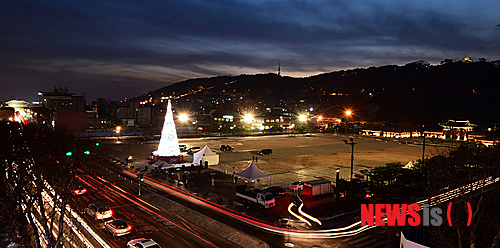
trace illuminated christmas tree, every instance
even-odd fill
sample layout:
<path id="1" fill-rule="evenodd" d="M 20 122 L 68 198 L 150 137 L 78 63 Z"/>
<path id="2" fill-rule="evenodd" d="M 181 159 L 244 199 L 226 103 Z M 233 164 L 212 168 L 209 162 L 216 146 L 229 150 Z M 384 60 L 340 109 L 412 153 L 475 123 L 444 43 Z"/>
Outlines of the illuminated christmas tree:
<path id="1" fill-rule="evenodd" d="M 162 133 L 157 152 L 156 150 L 156 155 L 160 157 L 175 157 L 182 156 L 181 152 L 180 152 L 178 140 L 174 121 L 173 116 L 171 105 L 171 101 L 169 99 L 168 103 L 167 110 L 163 127 Z"/>

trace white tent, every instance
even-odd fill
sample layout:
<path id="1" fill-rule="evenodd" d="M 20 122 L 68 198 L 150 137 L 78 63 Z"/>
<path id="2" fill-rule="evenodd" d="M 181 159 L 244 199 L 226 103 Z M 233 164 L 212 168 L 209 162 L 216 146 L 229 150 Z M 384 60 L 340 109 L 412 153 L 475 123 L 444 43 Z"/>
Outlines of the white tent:
<path id="1" fill-rule="evenodd" d="M 403 168 L 408 169 L 413 169 L 415 166 L 413 162 L 412 161 L 408 161 L 410 162 L 403 167 Z"/>
<path id="2" fill-rule="evenodd" d="M 266 174 L 263 172 L 252 162 L 246 169 L 234 175 L 235 177 L 239 177 L 248 180 L 246 181 L 250 181 L 263 178 L 271 178 L 271 176 Z"/>
<path id="3" fill-rule="evenodd" d="M 219 164 L 219 155 L 214 152 L 206 145 L 205 147 L 198 152 L 193 154 L 193 163 L 196 164 L 200 165 L 200 160 L 202 163 L 201 165 L 204 165 L 206 161 L 207 163 L 208 161 L 208 165 L 215 165 Z"/>

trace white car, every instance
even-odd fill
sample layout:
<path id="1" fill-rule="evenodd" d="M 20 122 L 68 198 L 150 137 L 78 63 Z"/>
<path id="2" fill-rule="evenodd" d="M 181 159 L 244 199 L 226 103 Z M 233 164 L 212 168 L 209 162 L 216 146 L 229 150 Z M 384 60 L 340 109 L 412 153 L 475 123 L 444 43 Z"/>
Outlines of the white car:
<path id="1" fill-rule="evenodd" d="M 303 183 L 302 181 L 299 181 L 291 183 L 290 188 L 289 186 L 290 190 L 303 190 Z"/>
<path id="2" fill-rule="evenodd" d="M 85 207 L 85 212 L 96 220 L 101 220 L 109 218 L 111 218 L 113 213 L 112 212 L 112 211 L 108 205 L 101 203 L 91 203 L 86 209 Z"/>
<path id="3" fill-rule="evenodd" d="M 110 232 L 113 236 L 114 237 L 121 236 L 125 235 L 130 234 L 132 227 L 129 225 L 128 225 L 126 221 L 122 219 L 114 219 L 116 220 L 112 220 L 105 223 L 105 226 L 106 230 Z"/>
<path id="4" fill-rule="evenodd" d="M 127 243 L 127 247 L 130 248 L 161 248 L 160 245 L 151 239 L 141 238 L 136 239 L 131 240 Z"/>

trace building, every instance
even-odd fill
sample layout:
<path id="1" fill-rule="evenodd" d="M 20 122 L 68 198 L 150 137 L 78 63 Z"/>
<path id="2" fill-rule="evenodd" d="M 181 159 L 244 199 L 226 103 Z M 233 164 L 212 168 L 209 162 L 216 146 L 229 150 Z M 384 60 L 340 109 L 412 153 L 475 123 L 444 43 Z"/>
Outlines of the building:
<path id="1" fill-rule="evenodd" d="M 61 128 L 70 131 L 85 131 L 87 123 L 86 122 L 85 99 L 85 94 L 79 95 L 75 93 L 70 93 L 67 88 L 56 88 L 51 92 L 39 92 L 39 104 L 43 107 L 50 109 L 52 112 L 52 121 L 56 128 Z"/>
<path id="2" fill-rule="evenodd" d="M 468 139 L 468 134 L 473 131 L 473 128 L 478 125 L 472 124 L 467 120 L 463 121 L 449 120 L 445 123 L 440 123 L 439 125 L 443 127 L 443 133 L 445 138 L 447 139 L 451 139 L 462 140 L 464 141 Z"/>
<path id="3" fill-rule="evenodd" d="M 56 88 L 51 92 L 38 92 L 39 97 L 39 101 L 41 106 L 48 108 L 54 111 L 58 109 L 73 110 L 80 112 L 85 112 L 85 94 L 79 95 L 75 93 L 69 93 L 68 89 L 64 88 L 64 89 L 60 88 Z"/>
<path id="4" fill-rule="evenodd" d="M 100 116 L 96 108 L 91 110 L 86 111 L 86 129 L 90 131 L 93 130 L 105 130 L 111 128 L 108 118 L 100 117 Z"/>
<path id="5" fill-rule="evenodd" d="M 151 107 L 142 105 L 141 102 L 128 102 L 120 106 L 116 110 L 116 118 L 122 122 L 126 121 L 128 127 L 151 127 L 152 123 L 152 112 Z"/>
<path id="6" fill-rule="evenodd" d="M 85 111 L 81 112 L 71 109 L 57 109 L 56 111 L 55 109 L 56 117 L 55 126 L 57 129 L 61 129 L 65 130 L 69 132 L 78 132 L 85 131 L 86 129 L 86 113 Z"/>

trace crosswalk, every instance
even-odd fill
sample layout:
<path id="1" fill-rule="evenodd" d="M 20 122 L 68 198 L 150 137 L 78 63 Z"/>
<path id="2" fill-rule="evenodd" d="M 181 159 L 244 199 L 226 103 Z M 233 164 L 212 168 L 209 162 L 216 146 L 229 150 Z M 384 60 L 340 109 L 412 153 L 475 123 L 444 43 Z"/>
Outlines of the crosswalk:
<path id="1" fill-rule="evenodd" d="M 361 248 L 381 248 L 388 247 L 387 240 L 387 231 L 377 234 L 377 237 L 376 237 L 364 232 L 352 237 L 347 238 L 341 241 L 345 244 L 349 245 L 350 247 Z M 398 247 L 393 245 L 392 245 L 389 247 Z M 385 237 L 386 238 L 381 238 L 381 237 Z"/>

